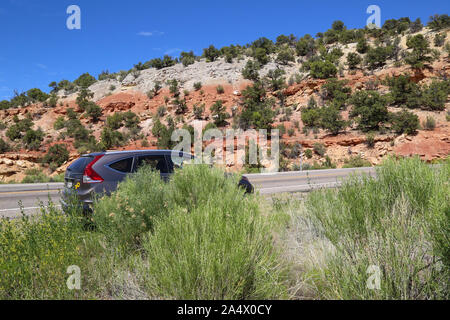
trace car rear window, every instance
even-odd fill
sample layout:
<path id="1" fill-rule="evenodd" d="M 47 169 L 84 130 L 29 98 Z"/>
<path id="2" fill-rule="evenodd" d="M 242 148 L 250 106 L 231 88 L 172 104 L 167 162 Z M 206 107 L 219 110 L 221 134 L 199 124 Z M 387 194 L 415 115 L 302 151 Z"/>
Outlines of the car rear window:
<path id="1" fill-rule="evenodd" d="M 74 173 L 79 174 L 83 173 L 86 167 L 94 158 L 92 157 L 81 157 L 75 161 L 69 166 L 67 170 Z"/>
<path id="2" fill-rule="evenodd" d="M 123 159 L 113 163 L 108 166 L 113 169 L 122 173 L 130 173 L 132 169 L 133 159 L 134 158 L 126 158 L 128 159 Z"/>

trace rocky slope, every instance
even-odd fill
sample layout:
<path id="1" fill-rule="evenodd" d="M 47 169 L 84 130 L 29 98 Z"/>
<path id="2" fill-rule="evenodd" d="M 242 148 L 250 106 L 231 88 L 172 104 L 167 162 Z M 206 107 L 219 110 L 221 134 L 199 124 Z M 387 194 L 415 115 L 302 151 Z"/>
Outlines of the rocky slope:
<path id="1" fill-rule="evenodd" d="M 88 89 L 94 93 L 93 100 L 102 108 L 103 114 L 98 123 L 93 123 L 87 119 L 80 119 L 84 126 L 98 139 L 107 117 L 117 112 L 131 111 L 139 115 L 143 136 L 150 146 L 142 147 L 142 140 L 134 141 L 119 149 L 139 149 L 156 148 L 156 139 L 152 136 L 153 116 L 161 105 L 167 105 L 167 114 L 175 118 L 174 106 L 165 101 L 165 97 L 172 97 L 165 84 L 167 80 L 175 79 L 180 82 L 181 92 L 188 89 L 189 95 L 185 95 L 188 109 L 184 116 L 184 123 L 190 124 L 194 121 L 193 108 L 195 104 L 206 104 L 203 124 L 212 121 L 209 108 L 216 100 L 222 100 L 230 114 L 238 107 L 241 99 L 240 92 L 251 83 L 243 78 L 241 72 L 248 58 L 228 63 L 221 58 L 213 62 L 207 62 L 203 59 L 185 67 L 181 64 L 159 70 L 153 68 L 141 71 L 138 75 L 130 73 L 123 81 L 113 80 L 98 81 Z M 336 136 L 332 136 L 322 130 L 306 135 L 302 131 L 301 109 L 313 95 L 318 101 L 320 89 L 326 80 L 312 79 L 308 74 L 299 72 L 303 59 L 297 57 L 296 62 L 285 66 L 270 61 L 260 72 L 263 77 L 270 69 L 281 68 L 286 71 L 286 79 L 296 77 L 299 81 L 288 86 L 284 91 L 287 98 L 286 104 L 291 107 L 293 112 L 288 121 L 282 121 L 280 114 L 273 125 L 284 124 L 286 129 L 293 128 L 296 121 L 300 124 L 291 136 L 285 134 L 281 139 L 288 144 L 299 143 L 305 148 L 311 148 L 315 142 L 323 143 L 327 148 L 327 155 L 340 167 L 349 156 L 359 155 L 374 165 L 390 154 L 402 156 L 418 155 L 423 159 L 429 161 L 446 158 L 450 153 L 450 123 L 446 118 L 449 107 L 448 101 L 444 111 L 434 112 L 416 109 L 410 110 L 419 116 L 421 123 L 430 115 L 436 120 L 436 128 L 432 131 L 419 130 L 417 135 L 409 136 L 390 133 L 376 135 L 374 147 L 368 148 L 365 134 L 351 127 Z M 52 144 L 64 143 L 70 151 L 70 161 L 78 156 L 77 150 L 72 146 L 72 139 L 58 140 L 59 132 L 54 129 L 53 125 L 58 116 L 65 115 L 69 107 L 79 111 L 75 101 L 77 93 L 68 95 L 60 90 L 58 105 L 54 108 L 47 108 L 40 103 L 17 109 L 0 110 L 0 120 L 8 126 L 13 123 L 13 117 L 18 116 L 20 120 L 28 115 L 32 117 L 35 129 L 39 127 L 46 133 L 45 139 L 39 151 L 18 150 L 0 155 L 0 181 L 21 180 L 27 169 L 40 167 L 39 160 Z M 371 73 L 361 70 L 353 71 L 342 68 L 338 79 L 345 79 L 353 91 L 367 88 L 374 81 L 379 81 L 388 76 L 397 76 L 406 72 L 412 74 L 413 81 L 420 84 L 429 83 L 432 79 L 448 77 L 450 68 L 449 57 L 442 48 L 436 48 L 441 51 L 440 58 L 427 68 L 420 71 L 414 71 L 406 65 L 399 66 L 392 61 L 388 61 L 386 66 Z M 356 43 L 345 45 L 340 44 L 331 46 L 341 48 L 344 53 L 339 65 L 344 66 L 347 53 L 355 51 Z M 151 99 L 146 93 L 153 88 L 155 81 L 161 81 L 163 87 L 160 93 Z M 311 159 L 305 160 L 306 163 L 321 162 L 323 158 L 315 154 Z M 433 42 L 434 33 L 424 28 L 423 34 Z M 195 82 L 201 82 L 203 86 L 201 90 L 196 91 L 192 88 Z M 402 50 L 406 50 L 406 35 L 400 43 Z M 377 90 L 382 93 L 387 93 L 387 87 L 380 85 Z M 224 87 L 224 93 L 219 94 L 216 89 L 219 84 Z M 67 163 L 55 172 L 63 172 Z M 344 118 L 348 118 L 348 111 L 343 111 Z M 0 136 L 6 140 L 4 129 Z M 400 109 L 390 107 L 392 112 Z M 293 163 L 299 160 L 289 160 Z M 446 39 L 450 38 L 449 31 Z"/>

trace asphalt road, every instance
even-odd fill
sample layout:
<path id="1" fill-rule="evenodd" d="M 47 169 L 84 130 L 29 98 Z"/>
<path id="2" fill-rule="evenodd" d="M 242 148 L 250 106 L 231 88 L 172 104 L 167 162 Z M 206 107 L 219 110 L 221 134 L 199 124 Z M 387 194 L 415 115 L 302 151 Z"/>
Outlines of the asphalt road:
<path id="1" fill-rule="evenodd" d="M 46 183 L 42 184 L 34 184 L 0 185 L 0 217 L 7 217 L 11 218 L 20 215 L 22 211 L 26 214 L 38 213 L 41 205 L 48 206 L 49 197 L 55 205 L 59 206 L 60 192 L 63 187 L 63 183 Z"/>
<path id="2" fill-rule="evenodd" d="M 321 170 L 294 172 L 287 172 L 272 174 L 249 174 L 245 175 L 261 194 L 270 194 L 290 192 L 307 192 L 319 188 L 328 188 L 337 187 L 345 179 L 354 174 L 360 175 L 365 174 L 375 175 L 375 168 L 356 168 L 354 169 L 343 169 Z M 21 214 L 21 206 L 24 214 L 31 214 L 39 212 L 41 202 L 44 206 L 48 206 L 49 197 L 57 205 L 59 206 L 60 192 L 63 187 L 63 183 L 46 183 L 43 184 L 0 185 L 0 217 L 7 217 L 11 218 L 16 217 Z"/>

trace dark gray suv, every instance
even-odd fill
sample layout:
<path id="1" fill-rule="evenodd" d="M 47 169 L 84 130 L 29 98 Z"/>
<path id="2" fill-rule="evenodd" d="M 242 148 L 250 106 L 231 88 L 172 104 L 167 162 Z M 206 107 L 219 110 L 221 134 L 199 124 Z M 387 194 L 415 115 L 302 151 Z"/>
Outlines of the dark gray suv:
<path id="1" fill-rule="evenodd" d="M 193 155 L 189 154 L 167 150 L 141 150 L 139 151 L 118 151 L 93 153 L 82 156 L 71 164 L 66 171 L 65 178 L 65 187 L 63 193 L 61 202 L 63 207 L 67 207 L 67 200 L 72 196 L 81 201 L 84 210 L 89 211 L 95 194 L 109 194 L 117 189 L 118 183 L 124 180 L 128 174 L 135 172 L 144 164 L 149 166 L 160 172 L 162 179 L 167 180 L 177 167 L 181 169 L 183 162 L 193 159 Z M 242 177 L 238 184 L 245 189 L 247 193 L 253 193 L 253 187 L 246 177 Z"/>

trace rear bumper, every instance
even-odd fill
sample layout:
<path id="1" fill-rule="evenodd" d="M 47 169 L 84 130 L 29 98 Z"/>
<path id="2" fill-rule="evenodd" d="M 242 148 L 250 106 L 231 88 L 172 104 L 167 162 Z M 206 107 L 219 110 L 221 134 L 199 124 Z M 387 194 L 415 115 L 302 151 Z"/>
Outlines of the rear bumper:
<path id="1" fill-rule="evenodd" d="M 60 200 L 61 206 L 64 212 L 67 213 L 72 205 L 79 205 L 81 208 L 83 212 L 92 212 L 92 207 L 93 201 L 89 199 L 83 200 L 82 200 L 75 196 L 74 199 L 76 200 L 68 200 L 69 197 L 74 196 L 69 194 L 66 189 L 62 192 L 62 196 Z M 72 202 L 76 202 L 74 203 L 72 204 Z"/>

